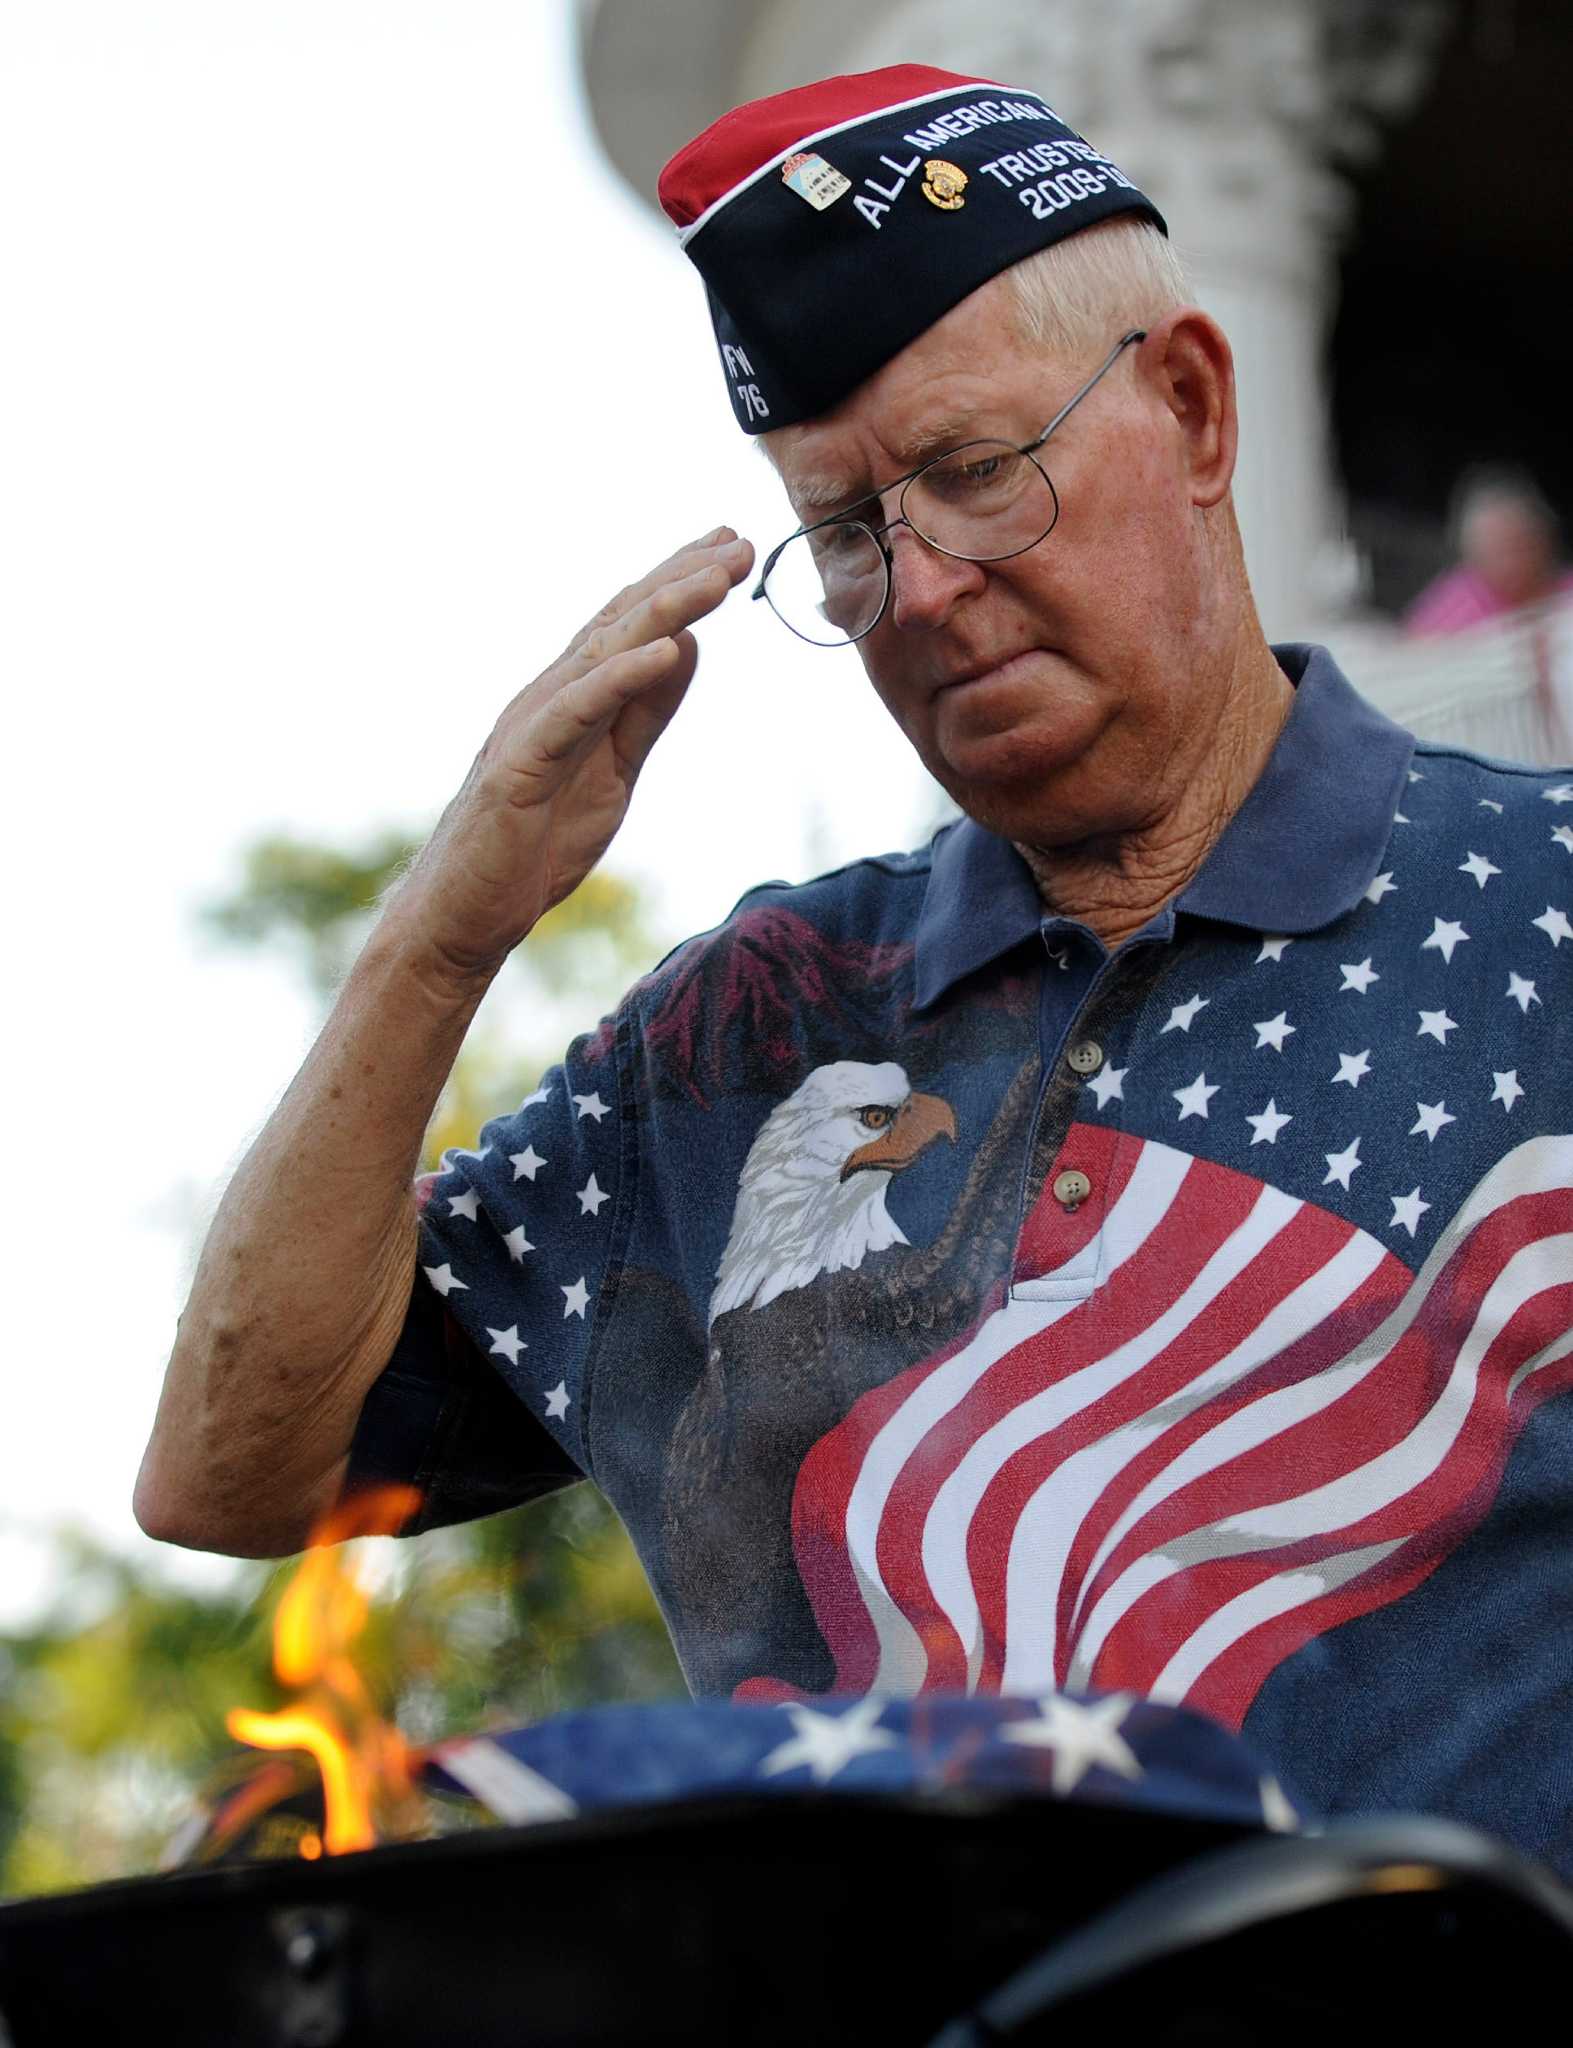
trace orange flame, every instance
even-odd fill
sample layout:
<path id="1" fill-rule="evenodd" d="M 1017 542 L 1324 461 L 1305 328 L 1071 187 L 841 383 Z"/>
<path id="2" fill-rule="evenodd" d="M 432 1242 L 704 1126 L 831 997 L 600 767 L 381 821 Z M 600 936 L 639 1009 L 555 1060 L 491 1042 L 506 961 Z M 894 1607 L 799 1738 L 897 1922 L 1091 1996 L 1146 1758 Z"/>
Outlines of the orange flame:
<path id="1" fill-rule="evenodd" d="M 413 1796 L 412 1758 L 398 1730 L 379 1717 L 350 1651 L 365 1626 L 370 1605 L 362 1588 L 344 1567 L 336 1546 L 362 1536 L 394 1533 L 419 1506 L 419 1494 L 404 1486 L 372 1490 L 340 1506 L 321 1523 L 281 1600 L 274 1625 L 274 1668 L 281 1682 L 302 1696 L 273 1714 L 236 1707 L 225 1718 L 231 1735 L 265 1750 L 304 1749 L 317 1761 L 324 1787 L 325 1821 L 320 1843 L 313 1834 L 307 1855 L 334 1854 L 371 1847 L 377 1841 L 376 1812 L 408 1802 Z"/>

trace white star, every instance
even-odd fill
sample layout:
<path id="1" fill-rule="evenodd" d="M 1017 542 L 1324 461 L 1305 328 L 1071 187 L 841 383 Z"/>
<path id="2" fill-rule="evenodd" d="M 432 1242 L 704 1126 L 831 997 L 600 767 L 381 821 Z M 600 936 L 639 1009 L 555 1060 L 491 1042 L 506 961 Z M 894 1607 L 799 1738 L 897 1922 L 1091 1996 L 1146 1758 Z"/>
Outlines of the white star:
<path id="1" fill-rule="evenodd" d="M 474 1221 L 478 1221 L 478 1193 L 473 1187 L 467 1189 L 461 1194 L 449 1198 L 450 1215 Z"/>
<path id="2" fill-rule="evenodd" d="M 1281 1011 L 1275 1018 L 1253 1024 L 1257 1035 L 1256 1050 L 1269 1046 L 1281 1053 L 1287 1036 L 1293 1034 L 1297 1028 L 1287 1021 L 1286 1012 Z"/>
<path id="3" fill-rule="evenodd" d="M 1395 811 L 1394 817 L 1393 821 L 1395 825 L 1408 825 L 1411 821 L 1404 813 Z"/>
<path id="4" fill-rule="evenodd" d="M 1391 1195 L 1393 1213 L 1389 1227 L 1404 1227 L 1413 1239 L 1420 1218 L 1432 1205 L 1421 1198 L 1418 1184 L 1407 1196 Z"/>
<path id="5" fill-rule="evenodd" d="M 1542 792 L 1542 799 L 1558 805 L 1573 802 L 1573 784 L 1563 783 Z"/>
<path id="6" fill-rule="evenodd" d="M 456 1278 L 453 1274 L 450 1264 L 446 1263 L 439 1267 L 427 1267 L 423 1268 L 427 1278 L 439 1294 L 445 1298 L 454 1290 L 467 1291 L 467 1284 Z"/>
<path id="7" fill-rule="evenodd" d="M 1526 1092 L 1518 1080 L 1516 1069 L 1503 1072 L 1493 1072 L 1494 1086 L 1491 1101 L 1501 1101 L 1506 1112 L 1510 1113 L 1514 1103 Z"/>
<path id="8" fill-rule="evenodd" d="M 503 1240 L 509 1251 L 510 1259 L 515 1262 L 522 1262 L 525 1252 L 536 1249 L 527 1238 L 522 1224 L 504 1235 Z"/>
<path id="9" fill-rule="evenodd" d="M 1376 876 L 1365 892 L 1365 899 L 1373 904 L 1379 904 L 1386 894 L 1394 892 L 1397 887 L 1392 878 L 1392 871 L 1386 871 Z"/>
<path id="10" fill-rule="evenodd" d="M 588 1295 L 585 1276 L 581 1275 L 580 1279 L 571 1286 L 559 1285 L 565 1296 L 564 1319 L 574 1316 L 584 1319 L 588 1302 Z"/>
<path id="11" fill-rule="evenodd" d="M 1411 768 L 1408 772 L 1408 780 L 1411 784 L 1420 782 L 1426 779 L 1422 773 Z"/>
<path id="12" fill-rule="evenodd" d="M 1336 1182 L 1348 1191 L 1352 1173 L 1364 1164 L 1359 1157 L 1359 1137 L 1357 1136 L 1343 1153 L 1324 1155 L 1329 1169 L 1322 1185 L 1328 1185 Z"/>
<path id="13" fill-rule="evenodd" d="M 1563 911 L 1548 905 L 1543 915 L 1531 921 L 1534 926 L 1544 931 L 1555 947 L 1559 947 L 1563 938 L 1573 939 L 1573 928 Z"/>
<path id="14" fill-rule="evenodd" d="M 1180 1106 L 1180 1122 L 1194 1115 L 1205 1120 L 1209 1117 L 1208 1103 L 1211 1097 L 1217 1093 L 1221 1084 L 1207 1084 L 1204 1071 L 1186 1088 L 1170 1091 Z"/>
<path id="15" fill-rule="evenodd" d="M 1079 1702 L 1054 1693 L 1038 1701 L 1040 1718 L 1007 1721 L 999 1730 L 1002 1739 L 1026 1746 L 1051 1748 L 1055 1753 L 1050 1782 L 1054 1791 L 1062 1796 L 1070 1793 L 1093 1766 L 1097 1765 L 1128 1779 L 1138 1779 L 1143 1773 L 1136 1756 L 1119 1731 L 1133 1702 L 1131 1694 L 1117 1693 L 1097 1701 Z"/>
<path id="16" fill-rule="evenodd" d="M 587 1214 L 598 1216 L 599 1208 L 610 1196 L 599 1187 L 593 1171 L 584 1188 L 577 1192 L 582 1215 Z"/>
<path id="17" fill-rule="evenodd" d="M 597 1092 L 586 1095 L 573 1095 L 578 1118 L 591 1117 L 598 1124 L 609 1111 L 610 1106 L 604 1103 Z"/>
<path id="18" fill-rule="evenodd" d="M 1088 1082 L 1088 1086 L 1095 1097 L 1100 1110 L 1107 1106 L 1110 1100 L 1123 1100 L 1123 1081 L 1129 1070 L 1105 1067 Z"/>
<path id="19" fill-rule="evenodd" d="M 1510 970 L 1510 977 L 1505 997 L 1518 1002 L 1522 1013 L 1526 1014 L 1531 1003 L 1540 1004 L 1541 1000 L 1538 996 L 1535 983 Z"/>
<path id="20" fill-rule="evenodd" d="M 1262 1113 L 1247 1115 L 1246 1119 L 1253 1129 L 1252 1146 L 1264 1142 L 1275 1144 L 1278 1133 L 1292 1118 L 1292 1114 L 1276 1112 L 1275 1100 L 1271 1099 Z"/>
<path id="21" fill-rule="evenodd" d="M 545 1413 L 548 1418 L 563 1419 L 571 1402 L 564 1380 L 560 1380 L 557 1386 L 545 1395 Z"/>
<path id="22" fill-rule="evenodd" d="M 521 1111 L 537 1105 L 548 1100 L 551 1092 L 543 1085 L 522 1100 L 518 1107 Z"/>
<path id="23" fill-rule="evenodd" d="M 1367 1049 L 1356 1054 L 1341 1053 L 1339 1069 L 1331 1079 L 1332 1083 L 1346 1082 L 1354 1089 L 1370 1071 L 1370 1053 Z"/>
<path id="24" fill-rule="evenodd" d="M 511 1365 L 517 1365 L 520 1351 L 528 1347 L 526 1342 L 519 1337 L 517 1325 L 512 1325 L 506 1330 L 498 1330 L 487 1326 L 487 1334 L 493 1341 L 489 1348 L 490 1353 L 505 1357 Z"/>
<path id="25" fill-rule="evenodd" d="M 514 1180 L 526 1178 L 533 1182 L 539 1169 L 549 1162 L 537 1153 L 532 1144 L 528 1144 L 523 1152 L 510 1156 L 510 1162 L 514 1168 Z"/>
<path id="26" fill-rule="evenodd" d="M 1261 948 L 1255 964 L 1260 964 L 1266 961 L 1281 962 L 1286 948 L 1293 942 L 1290 937 L 1264 935 Z"/>
<path id="27" fill-rule="evenodd" d="M 456 1147 L 445 1150 L 441 1156 L 442 1171 L 454 1171 L 452 1162 L 458 1159 L 467 1159 L 480 1160 L 489 1155 L 491 1148 L 489 1144 L 477 1150 Z"/>
<path id="28" fill-rule="evenodd" d="M 878 1725 L 885 1703 L 877 1698 L 863 1698 L 841 1715 L 827 1714 L 804 1706 L 792 1705 L 785 1708 L 795 1731 L 793 1736 L 770 1752 L 757 1767 L 761 1775 L 774 1775 L 808 1766 L 816 1783 L 826 1783 L 858 1755 L 900 1746 L 896 1735 Z"/>
<path id="29" fill-rule="evenodd" d="M 1438 1043 L 1446 1046 L 1446 1033 L 1458 1027 L 1445 1010 L 1433 1011 L 1420 1010 L 1418 1014 L 1421 1020 L 1416 1035 L 1429 1035 L 1434 1037 Z"/>
<path id="30" fill-rule="evenodd" d="M 1494 800 L 1482 798 L 1478 802 L 1477 807 L 1488 808 L 1500 815 L 1503 811 L 1503 804 Z"/>
<path id="31" fill-rule="evenodd" d="M 1561 845 L 1566 852 L 1573 856 L 1573 828 L 1565 824 L 1551 829 L 1551 836 L 1553 841 Z"/>
<path id="32" fill-rule="evenodd" d="M 1446 963 L 1450 964 L 1453 952 L 1457 944 L 1468 940 L 1469 935 L 1459 923 L 1446 921 L 1436 916 L 1432 933 L 1422 944 L 1420 950 L 1434 949 L 1441 952 Z"/>
<path id="33" fill-rule="evenodd" d="M 1432 1143 L 1443 1126 L 1457 1120 L 1451 1113 L 1446 1112 L 1444 1102 L 1439 1100 L 1435 1105 L 1426 1105 L 1417 1101 L 1417 1121 L 1408 1134 L 1413 1135 L 1424 1133 Z"/>
<path id="34" fill-rule="evenodd" d="M 1166 1024 L 1161 1028 L 1160 1035 L 1176 1029 L 1188 1032 L 1201 1008 L 1209 1006 L 1209 999 L 1202 998 L 1198 992 L 1186 1003 L 1174 1007 Z"/>
<path id="35" fill-rule="evenodd" d="M 1370 985 L 1382 977 L 1372 967 L 1371 957 L 1367 956 L 1363 962 L 1356 964 L 1340 963 L 1340 971 L 1344 978 L 1339 992 L 1352 991 L 1363 994 L 1368 992 Z"/>
<path id="36" fill-rule="evenodd" d="M 1477 882 L 1482 890 L 1490 876 L 1502 874 L 1502 870 L 1484 857 L 1471 851 L 1465 861 L 1459 864 L 1459 871 L 1470 874 Z"/>

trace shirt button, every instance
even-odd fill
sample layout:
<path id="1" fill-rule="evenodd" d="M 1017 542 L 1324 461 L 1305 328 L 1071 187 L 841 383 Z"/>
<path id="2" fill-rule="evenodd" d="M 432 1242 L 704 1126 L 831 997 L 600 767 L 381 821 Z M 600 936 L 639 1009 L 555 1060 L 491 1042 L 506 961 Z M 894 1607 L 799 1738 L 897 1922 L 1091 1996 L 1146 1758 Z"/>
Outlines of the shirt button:
<path id="1" fill-rule="evenodd" d="M 1092 1192 L 1092 1184 L 1088 1176 L 1080 1169 L 1068 1169 L 1058 1174 L 1053 1183 L 1054 1197 L 1069 1211 L 1074 1211 Z"/>
<path id="2" fill-rule="evenodd" d="M 1067 1055 L 1068 1063 L 1077 1074 L 1087 1078 L 1096 1073 L 1104 1063 L 1104 1052 L 1100 1045 L 1089 1039 L 1073 1045 Z"/>

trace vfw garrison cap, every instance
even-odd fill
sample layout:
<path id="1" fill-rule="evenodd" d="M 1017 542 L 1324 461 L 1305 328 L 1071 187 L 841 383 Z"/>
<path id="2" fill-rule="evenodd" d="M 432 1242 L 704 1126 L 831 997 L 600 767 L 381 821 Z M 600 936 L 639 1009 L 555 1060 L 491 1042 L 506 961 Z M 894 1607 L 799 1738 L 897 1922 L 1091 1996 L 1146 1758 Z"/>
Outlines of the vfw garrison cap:
<path id="1" fill-rule="evenodd" d="M 1109 159 L 1071 129 L 1037 92 L 907 64 L 825 80 L 744 105 L 725 115 L 670 160 L 660 177 L 659 199 L 704 280 L 734 412 L 745 433 L 762 433 L 826 412 L 974 289 L 1019 259 L 1111 216 L 1135 213 L 1168 232 L 1159 211 Z"/>

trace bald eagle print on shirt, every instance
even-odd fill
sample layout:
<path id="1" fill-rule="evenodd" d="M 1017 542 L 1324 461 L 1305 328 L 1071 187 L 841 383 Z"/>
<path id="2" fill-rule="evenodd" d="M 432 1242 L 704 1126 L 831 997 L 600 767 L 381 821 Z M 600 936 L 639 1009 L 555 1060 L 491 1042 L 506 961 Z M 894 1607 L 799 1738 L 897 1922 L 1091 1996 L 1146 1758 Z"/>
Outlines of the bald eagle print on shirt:
<path id="1" fill-rule="evenodd" d="M 690 1679 L 705 1691 L 711 1663 L 733 1671 L 742 1644 L 780 1641 L 784 1616 L 799 1622 L 792 1635 L 817 1646 L 787 1680 L 803 1690 L 823 1690 L 834 1681 L 834 1666 L 813 1615 L 792 1549 L 792 1502 L 799 1466 L 863 1393 L 952 1340 L 974 1320 L 987 1287 L 1007 1268 L 1017 1191 L 1013 1164 L 1037 1069 L 1032 1062 L 1011 1087 L 979 1149 L 954 1209 L 932 1247 L 911 1247 L 885 1205 L 889 1186 L 935 1145 L 955 1141 L 956 1119 L 948 1102 L 912 1088 L 902 1066 L 841 1060 L 820 1066 L 768 1117 L 748 1152 L 711 1300 L 703 1375 L 679 1416 L 667 1459 L 664 1544 L 681 1623 L 702 1646 L 689 1655 Z"/>

